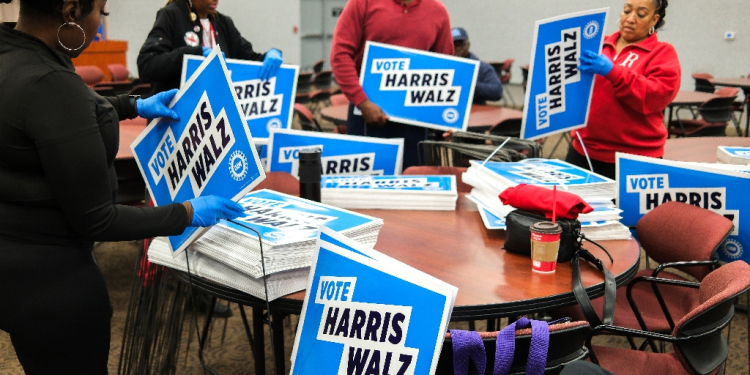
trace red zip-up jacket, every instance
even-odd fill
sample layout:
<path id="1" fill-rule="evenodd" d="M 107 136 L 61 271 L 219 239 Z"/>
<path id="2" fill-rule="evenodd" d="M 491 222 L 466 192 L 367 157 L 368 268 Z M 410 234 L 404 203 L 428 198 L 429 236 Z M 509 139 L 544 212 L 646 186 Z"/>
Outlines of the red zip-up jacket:
<path id="1" fill-rule="evenodd" d="M 344 95 L 357 106 L 368 98 L 359 83 L 358 75 L 362 62 L 366 40 L 450 55 L 454 54 L 454 48 L 448 12 L 443 4 L 437 0 L 415 0 L 406 7 L 396 0 L 350 0 L 344 8 L 337 23 L 332 43 L 330 59 L 333 74 Z"/>
<path id="2" fill-rule="evenodd" d="M 577 131 L 583 139 L 587 151 L 591 159 L 614 164 L 616 151 L 652 157 L 661 157 L 668 134 L 664 121 L 663 111 L 671 102 L 679 91 L 681 79 L 681 68 L 676 51 L 671 44 L 658 41 L 656 32 L 639 43 L 626 46 L 617 55 L 615 45 L 619 37 L 619 31 L 605 38 L 602 54 L 613 60 L 613 67 L 607 76 L 596 76 L 587 126 Z M 575 133 L 573 139 L 573 146 L 582 156 L 584 152 Z"/>

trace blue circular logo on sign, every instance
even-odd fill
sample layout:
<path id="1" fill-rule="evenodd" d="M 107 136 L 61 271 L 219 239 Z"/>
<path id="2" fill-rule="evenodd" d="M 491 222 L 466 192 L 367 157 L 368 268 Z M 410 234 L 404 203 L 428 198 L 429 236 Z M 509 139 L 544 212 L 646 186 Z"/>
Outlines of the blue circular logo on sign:
<path id="1" fill-rule="evenodd" d="M 584 26 L 583 34 L 586 39 L 591 39 L 597 35 L 599 30 L 599 26 L 598 22 L 594 21 L 589 21 L 591 22 L 587 23 L 585 27 Z"/>
<path id="2" fill-rule="evenodd" d="M 741 244 L 737 240 L 729 238 L 725 242 L 722 247 L 723 252 L 728 258 L 733 259 L 738 259 L 742 256 L 743 252 L 743 248 Z"/>
<path id="3" fill-rule="evenodd" d="M 444 121 L 448 123 L 454 123 L 458 120 L 459 116 L 459 114 L 457 110 L 453 108 L 448 108 L 443 112 L 442 116 Z"/>
<path id="4" fill-rule="evenodd" d="M 277 118 L 273 118 L 269 120 L 267 124 L 267 128 L 270 132 L 270 129 L 280 129 L 282 125 L 281 121 Z"/>
<path id="5" fill-rule="evenodd" d="M 246 176 L 248 172 L 248 164 L 247 159 L 242 151 L 236 150 L 230 155 L 229 160 L 229 167 L 230 173 L 233 179 L 237 181 L 243 180 Z"/>

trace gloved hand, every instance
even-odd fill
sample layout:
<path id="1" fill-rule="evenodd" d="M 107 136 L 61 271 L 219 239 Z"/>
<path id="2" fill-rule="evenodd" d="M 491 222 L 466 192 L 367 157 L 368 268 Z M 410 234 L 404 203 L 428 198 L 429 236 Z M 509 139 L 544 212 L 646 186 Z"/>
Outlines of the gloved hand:
<path id="1" fill-rule="evenodd" d="M 264 81 L 276 76 L 277 73 L 283 61 L 282 59 L 282 55 L 280 51 L 272 48 L 266 52 L 262 67 L 259 74 L 259 78 Z"/>
<path id="2" fill-rule="evenodd" d="M 234 219 L 243 215 L 245 210 L 243 206 L 238 203 L 222 197 L 210 195 L 194 198 L 187 201 L 192 205 L 193 211 L 193 218 L 190 227 L 206 227 L 214 225 L 218 223 L 220 219 Z"/>
<path id="3" fill-rule="evenodd" d="M 175 121 L 179 120 L 179 116 L 175 111 L 168 107 L 168 106 L 178 91 L 178 89 L 171 89 L 171 90 L 158 93 L 146 99 L 137 98 L 136 103 L 136 107 L 138 115 L 144 118 L 151 119 L 161 117 L 168 117 Z"/>
<path id="4" fill-rule="evenodd" d="M 613 64 L 611 60 L 605 56 L 589 50 L 584 50 L 580 58 L 580 64 L 577 68 L 582 72 L 596 74 L 606 76 L 610 72 L 613 67 Z"/>
<path id="5" fill-rule="evenodd" d="M 202 53 L 204 57 L 208 57 L 213 50 L 213 49 L 209 47 L 203 46 L 202 49 L 203 52 Z M 224 52 L 222 51 L 221 53 L 223 58 L 226 59 L 226 56 Z"/>

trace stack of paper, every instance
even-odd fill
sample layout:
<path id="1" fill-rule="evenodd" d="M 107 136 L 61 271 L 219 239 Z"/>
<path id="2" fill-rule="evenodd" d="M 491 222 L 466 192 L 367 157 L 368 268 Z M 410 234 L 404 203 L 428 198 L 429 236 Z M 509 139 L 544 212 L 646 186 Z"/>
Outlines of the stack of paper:
<path id="1" fill-rule="evenodd" d="M 630 230 L 619 222 L 621 210 L 617 209 L 612 201 L 616 195 L 616 185 L 615 181 L 559 160 L 529 159 L 522 162 L 512 162 L 508 163 L 471 161 L 471 166 L 463 176 L 463 182 L 475 187 L 468 198 L 476 203 L 486 227 L 490 229 L 505 229 L 505 216 L 516 208 L 511 206 L 503 205 L 498 196 L 506 189 L 523 183 L 552 189 L 554 185 L 560 190 L 576 194 L 594 208 L 594 212 L 579 215 L 578 219 L 582 224 L 582 233 L 592 240 L 630 239 Z"/>
<path id="2" fill-rule="evenodd" d="M 290 373 L 302 375 L 333 374 L 428 374 L 435 373 L 444 337 L 456 298 L 457 288 L 374 250 L 358 244 L 324 227 L 321 233 L 310 276 L 291 358 L 292 369 Z"/>
<path id="3" fill-rule="evenodd" d="M 732 164 L 750 165 L 750 147 L 740 147 L 718 146 L 717 149 L 717 158 L 721 163 Z"/>
<path id="4" fill-rule="evenodd" d="M 223 221 L 207 230 L 190 248 L 199 254 L 252 279 L 261 280 L 265 275 L 269 284 L 283 282 L 287 284 L 282 291 L 289 291 L 289 284 L 301 289 L 304 285 L 297 280 L 290 282 L 289 277 L 306 277 L 306 268 L 310 267 L 320 227 L 325 226 L 368 247 L 372 247 L 377 241 L 377 236 L 384 222 L 380 219 L 269 190 L 261 190 L 249 193 L 238 202 L 245 207 L 247 216 L 234 220 L 237 222 Z M 218 282 L 224 282 L 208 275 L 218 267 L 204 266 L 203 275 Z M 158 264 L 163 264 L 164 260 L 149 251 L 149 259 Z M 248 287 L 242 291 L 263 298 L 257 294 L 257 288 Z M 263 248 L 264 262 L 261 262 L 261 243 Z M 246 280 L 247 285 L 258 285 Z M 269 291 L 270 297 L 277 298 L 273 293 Z M 282 275 L 285 271 L 292 271 Z"/>
<path id="5" fill-rule="evenodd" d="M 455 210 L 458 195 L 455 176 L 451 175 L 440 175 L 424 176 L 411 175 L 407 176 L 323 176 L 321 183 L 321 202 L 338 207 L 356 209 L 440 210 L 447 211 Z"/>

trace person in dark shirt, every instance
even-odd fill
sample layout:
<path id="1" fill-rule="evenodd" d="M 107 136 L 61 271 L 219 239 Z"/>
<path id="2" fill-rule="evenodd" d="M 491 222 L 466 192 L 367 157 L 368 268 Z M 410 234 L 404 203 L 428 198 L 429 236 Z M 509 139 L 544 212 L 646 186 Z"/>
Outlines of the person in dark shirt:
<path id="1" fill-rule="evenodd" d="M 459 27 L 451 29 L 454 44 L 455 56 L 467 58 L 479 61 L 480 66 L 474 93 L 473 104 L 486 104 L 487 101 L 497 101 L 501 99 L 503 94 L 503 87 L 493 67 L 489 64 L 481 60 L 474 54 L 470 50 L 470 43 L 468 34 L 464 28 Z"/>
<path id="2" fill-rule="evenodd" d="M 211 48 L 218 45 L 226 58 L 230 58 L 257 61 L 263 61 L 260 78 L 266 80 L 275 76 L 282 62 L 282 53 L 277 49 L 270 49 L 264 55 L 254 51 L 252 44 L 242 37 L 230 17 L 217 12 L 218 0 L 169 0 L 166 6 L 157 13 L 154 25 L 140 51 L 137 60 L 140 81 L 152 84 L 154 93 L 179 87 L 181 75 L 183 56 L 187 54 L 207 56 Z"/>
<path id="3" fill-rule="evenodd" d="M 127 95 L 103 98 L 88 87 L 76 73 L 71 59 L 87 48 L 96 35 L 106 0 L 20 0 L 20 15 L 15 29 L 0 25 L 0 166 L 0 330 L 8 332 L 26 374 L 107 374 L 112 310 L 104 281 L 92 254 L 94 241 L 121 241 L 180 234 L 189 226 L 209 226 L 224 218 L 235 218 L 243 213 L 242 205 L 216 196 L 199 197 L 185 202 L 149 208 L 116 205 L 117 177 L 113 166 L 119 145 L 119 120 L 140 116 L 148 118 L 167 116 L 176 119 L 178 114 L 166 107 L 178 90 L 158 94 L 146 100 L 131 98 Z"/>

